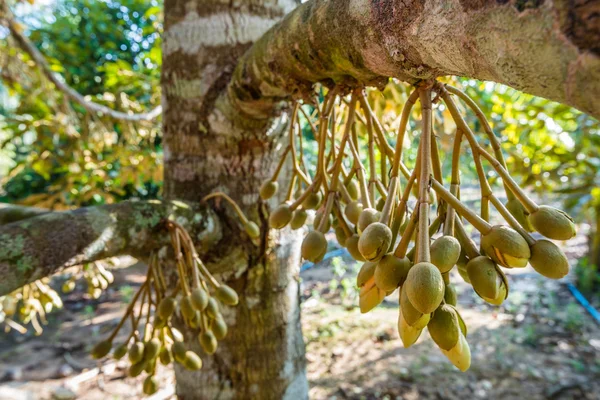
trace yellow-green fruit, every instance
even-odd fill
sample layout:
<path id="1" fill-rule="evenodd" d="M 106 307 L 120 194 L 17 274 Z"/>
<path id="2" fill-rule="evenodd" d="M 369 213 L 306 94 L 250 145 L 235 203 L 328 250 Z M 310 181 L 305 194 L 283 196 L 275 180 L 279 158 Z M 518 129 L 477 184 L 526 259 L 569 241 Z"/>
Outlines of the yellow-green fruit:
<path id="1" fill-rule="evenodd" d="M 202 366 L 202 361 L 198 354 L 192 351 L 188 351 L 185 353 L 185 357 L 182 363 L 183 366 L 187 369 L 192 371 L 199 370 Z"/>
<path id="2" fill-rule="evenodd" d="M 359 292 L 359 306 L 361 313 L 365 313 L 369 311 L 375 307 L 382 302 L 386 294 L 385 291 L 380 290 L 374 283 L 374 278 L 371 278 L 362 286 Z"/>
<path id="3" fill-rule="evenodd" d="M 214 296 L 224 304 L 230 306 L 234 306 L 238 304 L 239 300 L 238 294 L 232 288 L 225 284 L 221 284 L 217 289 Z"/>
<path id="4" fill-rule="evenodd" d="M 134 363 L 129 367 L 128 374 L 129 377 L 136 377 L 140 375 L 143 372 L 147 365 L 147 361 L 146 363 L 144 360 Z"/>
<path id="5" fill-rule="evenodd" d="M 227 325 L 225 321 L 222 317 L 214 320 L 212 327 L 212 330 L 217 340 L 221 340 L 225 338 L 227 334 L 228 330 L 228 329 Z"/>
<path id="6" fill-rule="evenodd" d="M 115 360 L 119 360 L 123 358 L 127 353 L 128 349 L 128 345 L 125 343 L 124 343 L 115 348 L 115 349 L 113 352 L 113 357 Z"/>
<path id="7" fill-rule="evenodd" d="M 201 312 L 197 310 L 195 310 L 193 318 L 187 319 L 187 324 L 190 328 L 194 329 L 198 329 L 200 326 L 201 316 Z"/>
<path id="8" fill-rule="evenodd" d="M 133 343 L 131 347 L 129 348 L 128 355 L 129 361 L 133 364 L 137 363 L 143 359 L 144 353 L 144 349 L 145 347 L 143 342 L 139 341 Z"/>
<path id="9" fill-rule="evenodd" d="M 460 268 L 466 268 L 467 262 L 468 264 L 469 259 L 466 255 L 466 253 L 462 245 L 461 247 L 461 251 L 458 259 L 456 263 L 457 267 Z"/>
<path id="10" fill-rule="evenodd" d="M 470 349 L 467 342 L 465 337 L 461 334 L 457 343 L 452 349 L 448 350 L 441 350 L 442 352 L 452 363 L 455 366 L 463 372 L 469 369 L 471 361 L 471 356 Z"/>
<path id="11" fill-rule="evenodd" d="M 366 227 L 366 228 L 362 233 L 359 239 L 358 246 L 359 251 L 366 260 L 374 262 L 379 260 L 388 252 L 392 238 L 392 232 L 388 226 L 379 222 L 375 222 Z"/>
<path id="12" fill-rule="evenodd" d="M 357 229 L 359 233 L 362 233 L 369 225 L 374 223 L 379 220 L 380 213 L 376 209 L 372 208 L 365 208 L 360 214 L 357 224 Z"/>
<path id="13" fill-rule="evenodd" d="M 307 212 L 303 209 L 297 209 L 297 210 L 293 212 L 292 220 L 290 222 L 290 227 L 294 230 L 300 229 L 305 223 L 307 218 Z"/>
<path id="14" fill-rule="evenodd" d="M 427 326 L 431 337 L 434 341 L 441 349 L 448 350 L 452 349 L 457 343 L 461 334 L 459 324 L 458 317 L 452 307 L 447 305 L 442 305 L 434 312 L 432 317 Z"/>
<path id="15" fill-rule="evenodd" d="M 383 210 L 386 200 L 382 196 L 378 201 L 375 208 L 377 209 L 375 210 L 381 211 Z"/>
<path id="16" fill-rule="evenodd" d="M 323 217 L 323 210 L 319 210 L 315 215 L 315 217 L 313 223 L 313 228 L 318 229 L 320 225 L 322 217 Z M 324 226 L 322 230 L 323 232 L 327 232 L 330 230 L 332 222 L 332 218 L 331 214 L 328 216 Z"/>
<path id="17" fill-rule="evenodd" d="M 500 265 L 509 268 L 522 268 L 526 266 L 531 255 L 528 243 L 520 234 L 508 226 L 496 225 L 486 234 L 481 238 L 481 245 L 483 249 L 490 258 Z"/>
<path id="18" fill-rule="evenodd" d="M 164 297 L 159 304 L 157 312 L 160 317 L 164 320 L 168 320 L 170 318 L 174 311 L 176 306 L 176 300 L 172 297 Z"/>
<path id="19" fill-rule="evenodd" d="M 211 318 L 215 319 L 220 315 L 219 308 L 217 301 L 212 297 L 210 297 L 209 300 L 208 304 L 205 310 L 207 315 Z"/>
<path id="20" fill-rule="evenodd" d="M 156 329 L 160 329 L 166 326 L 166 321 L 159 316 L 157 314 L 154 319 L 153 323 Z"/>
<path id="21" fill-rule="evenodd" d="M 194 318 L 195 312 L 195 311 L 191 298 L 191 296 L 184 296 L 180 301 L 180 310 L 182 315 L 186 320 L 190 320 Z"/>
<path id="22" fill-rule="evenodd" d="M 529 232 L 533 232 L 534 229 L 530 222 L 528 218 L 529 214 L 519 200 L 514 198 L 507 202 L 505 206 L 511 214 L 524 229 Z"/>
<path id="23" fill-rule="evenodd" d="M 198 337 L 199 343 L 204 351 L 209 354 L 214 354 L 216 350 L 218 345 L 217 340 L 215 336 L 211 330 L 204 330 Z"/>
<path id="24" fill-rule="evenodd" d="M 357 201 L 353 201 L 346 205 L 346 206 L 344 210 L 345 215 L 352 224 L 356 225 L 363 210 L 363 204 Z"/>
<path id="25" fill-rule="evenodd" d="M 553 207 L 541 205 L 537 211 L 529 215 L 528 218 L 535 230 L 547 238 L 555 240 L 568 240 L 576 235 L 576 227 L 572 218 L 563 211 Z"/>
<path id="26" fill-rule="evenodd" d="M 292 211 L 289 205 L 284 203 L 275 208 L 269 217 L 269 224 L 271 228 L 278 229 L 282 229 L 291 221 L 292 217 Z"/>
<path id="27" fill-rule="evenodd" d="M 147 395 L 151 395 L 157 392 L 159 387 L 159 384 L 157 379 L 153 376 L 149 376 L 144 380 L 143 385 L 143 393 Z"/>
<path id="28" fill-rule="evenodd" d="M 76 283 L 72 280 L 65 281 L 61 288 L 62 292 L 64 293 L 68 293 L 72 292 L 75 288 L 76 287 Z"/>
<path id="29" fill-rule="evenodd" d="M 374 280 L 378 288 L 387 292 L 392 291 L 404 283 L 405 280 L 411 267 L 410 261 L 407 257 L 401 258 L 396 257 L 392 252 L 382 257 L 377 264 L 374 273 Z"/>
<path id="30" fill-rule="evenodd" d="M 569 268 L 569 263 L 567 258 L 563 251 L 555 244 L 547 240 L 538 240 L 531 248 L 531 256 L 530 263 L 537 272 L 546 277 L 553 279 L 559 279 L 567 275 Z"/>
<path id="31" fill-rule="evenodd" d="M 365 262 L 361 267 L 357 275 L 357 287 L 361 287 L 362 286 L 370 279 L 374 276 L 375 268 L 376 270 L 377 263 L 371 262 Z"/>
<path id="32" fill-rule="evenodd" d="M 259 237 L 260 235 L 260 229 L 257 224 L 251 221 L 248 221 L 244 226 L 244 228 L 246 232 L 250 238 L 255 239 Z"/>
<path id="33" fill-rule="evenodd" d="M 431 314 L 424 314 L 419 311 L 411 304 L 406 292 L 407 292 L 403 286 L 400 293 L 400 308 L 402 311 L 403 317 L 408 325 L 420 330 L 427 326 L 431 316 Z"/>
<path id="34" fill-rule="evenodd" d="M 402 310 L 399 310 L 398 324 L 398 328 L 399 334 L 405 348 L 409 347 L 416 342 L 422 332 L 422 328 L 417 328 L 409 325 L 406 321 L 403 316 Z"/>
<path id="35" fill-rule="evenodd" d="M 360 252 L 358 248 L 359 236 L 356 234 L 351 235 L 346 241 L 346 248 L 352 257 L 357 261 L 365 261 L 365 259 Z"/>
<path id="36" fill-rule="evenodd" d="M 498 293 L 496 297 L 494 298 L 486 298 L 488 297 L 481 296 L 483 300 L 484 300 L 490 304 L 495 305 L 501 305 L 506 298 L 507 296 L 507 288 L 503 280 L 499 284 L 498 289 Z"/>
<path id="37" fill-rule="evenodd" d="M 491 299 L 497 298 L 501 280 L 494 262 L 489 257 L 483 256 L 478 256 L 469 261 L 466 268 L 469 279 L 474 289 L 479 296 Z"/>
<path id="38" fill-rule="evenodd" d="M 468 276 L 468 274 L 466 268 L 466 264 L 463 266 L 457 264 L 457 270 L 459 273 L 459 274 L 465 282 L 470 284 L 471 282 Z"/>
<path id="39" fill-rule="evenodd" d="M 444 282 L 441 274 L 438 268 L 433 264 L 426 262 L 420 262 L 412 267 L 409 272 L 405 283 L 402 289 L 407 291 L 407 296 L 413 306 L 420 312 L 424 314 L 428 314 L 432 312 L 438 307 L 442 300 L 444 295 Z"/>
<path id="40" fill-rule="evenodd" d="M 445 235 L 438 238 L 432 243 L 430 248 L 431 262 L 433 264 L 443 273 L 450 271 L 458 261 L 461 250 L 460 242 L 452 236 Z"/>
<path id="41" fill-rule="evenodd" d="M 310 261 L 314 263 L 321 261 L 325 255 L 327 250 L 327 241 L 323 233 L 316 231 L 310 231 L 303 240 L 301 248 L 301 253 L 303 258 Z"/>
<path id="42" fill-rule="evenodd" d="M 457 294 L 453 284 L 452 286 L 450 283 L 445 285 L 444 299 L 445 303 L 450 304 L 454 306 L 456 306 L 457 302 Z"/>
<path id="43" fill-rule="evenodd" d="M 203 311 L 207 307 L 209 299 L 209 295 L 203 288 L 199 287 L 194 289 L 193 289 L 190 295 L 190 298 L 193 308 L 199 311 Z"/>
<path id="44" fill-rule="evenodd" d="M 149 361 L 156 359 L 157 358 L 161 347 L 161 343 L 159 339 L 158 338 L 154 338 L 149 341 L 145 343 L 144 356 L 144 360 Z"/>
<path id="45" fill-rule="evenodd" d="M 175 341 L 171 348 L 171 351 L 175 360 L 178 362 L 183 364 L 184 361 L 186 356 L 186 348 L 183 342 L 181 341 Z"/>
<path id="46" fill-rule="evenodd" d="M 159 359 L 162 365 L 166 365 L 170 364 L 173 360 L 173 357 L 170 348 L 170 346 L 164 346 L 160 351 L 159 355 Z"/>
<path id="47" fill-rule="evenodd" d="M 357 199 L 359 195 L 359 186 L 358 182 L 355 181 L 357 180 L 352 180 L 345 185 L 348 192 L 348 193 L 353 200 Z"/>
<path id="48" fill-rule="evenodd" d="M 144 361 L 146 365 L 144 369 L 148 374 L 154 374 L 156 369 L 156 359 L 152 359 L 154 360 L 146 361 L 144 359 Z"/>
<path id="49" fill-rule="evenodd" d="M 105 357 L 110 351 L 112 347 L 112 341 L 108 340 L 105 340 L 100 342 L 95 345 L 91 352 L 92 357 L 95 359 L 99 359 Z"/>
<path id="50" fill-rule="evenodd" d="M 267 181 L 262 184 L 259 192 L 260 196 L 263 200 L 266 200 L 272 197 L 277 192 L 278 188 L 278 183 L 275 181 Z"/>
<path id="51" fill-rule="evenodd" d="M 319 192 L 311 192 L 305 199 L 302 204 L 303 208 L 307 210 L 315 209 L 320 205 L 322 198 L 321 193 Z"/>
<path id="52" fill-rule="evenodd" d="M 343 247 L 345 247 L 346 239 L 347 241 L 348 237 L 345 230 L 340 226 L 339 226 L 335 228 L 335 234 L 337 242 Z"/>

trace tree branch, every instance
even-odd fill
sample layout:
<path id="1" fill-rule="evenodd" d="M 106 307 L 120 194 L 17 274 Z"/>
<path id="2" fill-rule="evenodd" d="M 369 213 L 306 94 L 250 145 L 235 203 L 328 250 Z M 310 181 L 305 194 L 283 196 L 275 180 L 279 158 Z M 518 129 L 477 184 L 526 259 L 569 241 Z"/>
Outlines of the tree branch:
<path id="1" fill-rule="evenodd" d="M 0 204 L 0 225 L 4 225 L 10 223 L 45 214 L 52 211 L 47 209 L 17 205 L 7 204 Z"/>
<path id="2" fill-rule="evenodd" d="M 89 112 L 94 113 L 100 113 L 109 116 L 114 119 L 120 120 L 137 122 L 142 121 L 150 121 L 155 119 L 162 114 L 162 106 L 158 106 L 146 113 L 129 113 L 117 111 L 100 104 L 86 100 L 84 96 L 79 93 L 67 84 L 53 72 L 42 54 L 29 40 L 21 31 L 20 26 L 15 22 L 14 17 L 10 9 L 5 4 L 4 11 L 4 18 L 6 19 L 8 27 L 13 37 L 21 48 L 27 53 L 36 64 L 47 78 L 65 95 L 73 101 L 80 105 Z"/>
<path id="3" fill-rule="evenodd" d="M 573 106 L 595 117 L 600 117 L 600 30 L 594 27 L 596 2 L 580 6 L 568 0 L 548 0 L 540 2 L 449 0 L 401 1 L 339 0 L 312 0 L 301 5 L 259 39 L 240 60 L 228 89 L 228 100 L 249 119 L 266 119 L 274 115 L 281 102 L 293 95 L 306 93 L 315 82 L 334 82 L 338 84 L 384 84 L 389 76 L 410 82 L 447 75 L 463 76 L 502 83 L 523 91 Z"/>
<path id="4" fill-rule="evenodd" d="M 0 297 L 26 284 L 59 271 L 65 268 L 109 257 L 127 254 L 144 259 L 153 251 L 169 244 L 169 236 L 164 226 L 165 220 L 172 219 L 189 229 L 201 254 L 218 241 L 222 235 L 218 219 L 212 211 L 205 206 L 194 208 L 180 202 L 170 202 L 151 201 L 147 202 L 124 202 L 119 204 L 85 208 L 64 212 L 52 212 L 0 226 Z"/>

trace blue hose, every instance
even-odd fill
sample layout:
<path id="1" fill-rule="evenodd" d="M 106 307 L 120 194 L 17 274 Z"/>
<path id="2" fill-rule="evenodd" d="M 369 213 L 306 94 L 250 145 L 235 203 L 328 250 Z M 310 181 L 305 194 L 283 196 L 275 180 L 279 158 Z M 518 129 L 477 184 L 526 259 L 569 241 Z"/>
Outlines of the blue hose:
<path id="1" fill-rule="evenodd" d="M 571 283 L 567 283 L 567 287 L 579 303 L 590 313 L 597 323 L 600 323 L 600 313 L 595 309 L 578 289 Z"/>
<path id="2" fill-rule="evenodd" d="M 339 249 L 326 253 L 322 261 L 326 260 L 333 257 L 340 256 L 347 254 L 349 255 L 349 254 L 345 248 L 341 248 L 343 249 Z M 315 264 L 310 262 L 305 262 L 301 267 L 300 272 L 303 272 L 315 266 Z"/>

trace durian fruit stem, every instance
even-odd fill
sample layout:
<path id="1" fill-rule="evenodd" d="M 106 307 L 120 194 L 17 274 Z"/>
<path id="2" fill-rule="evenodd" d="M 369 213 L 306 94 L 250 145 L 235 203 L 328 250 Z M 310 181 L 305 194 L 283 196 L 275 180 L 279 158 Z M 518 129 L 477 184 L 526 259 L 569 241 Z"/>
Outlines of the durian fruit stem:
<path id="1" fill-rule="evenodd" d="M 474 243 L 467 234 L 465 229 L 459 217 L 455 215 L 455 230 L 456 238 L 460 241 L 461 247 L 465 249 L 465 252 L 468 258 L 471 259 L 476 257 L 480 255 L 480 253 Z"/>
<path id="2" fill-rule="evenodd" d="M 329 190 L 327 193 L 327 201 L 319 225 L 317 229 L 322 233 L 326 225 L 326 222 L 332 210 L 333 204 L 335 197 L 344 155 L 344 150 L 346 143 L 351 141 L 351 128 L 354 123 L 354 118 L 357 100 L 356 92 L 354 92 L 351 99 L 348 115 L 344 129 L 344 133 L 340 145 L 340 151 L 336 158 L 333 172 L 331 176 L 331 182 Z"/>
<path id="3" fill-rule="evenodd" d="M 486 117 L 480 108 L 472 98 L 464 92 L 459 89 L 447 84 L 444 86 L 448 92 L 456 95 L 466 103 L 469 108 L 473 111 L 483 127 L 484 131 L 489 139 L 492 148 L 494 152 L 495 157 L 503 168 L 507 169 L 506 164 L 498 138 L 492 129 Z M 512 200 L 516 197 L 505 182 L 504 184 L 505 192 L 508 200 Z"/>
<path id="4" fill-rule="evenodd" d="M 400 165 L 406 129 L 411 112 L 414 105 L 416 101 L 419 96 L 419 89 L 417 88 L 411 93 L 406 101 L 402 110 L 400 124 L 397 133 L 397 139 L 394 154 L 391 172 L 391 176 L 398 176 L 399 167 Z"/>
<path id="5" fill-rule="evenodd" d="M 471 146 L 474 160 L 480 156 L 482 156 L 487 159 L 503 180 L 504 184 L 506 184 L 529 213 L 537 211 L 538 207 L 518 186 L 507 171 L 499 162 L 477 143 L 475 136 L 460 114 L 460 113 L 449 93 L 444 86 L 440 84 L 435 87 L 442 98 L 458 127 L 466 136 Z M 480 184 L 484 184 L 480 178 Z M 479 167 L 477 167 L 479 176 Z M 483 186 L 482 188 L 482 196 L 483 195 Z"/>
<path id="6" fill-rule="evenodd" d="M 515 195 L 516 197 L 521 203 L 529 214 L 536 212 L 539 208 L 539 206 L 525 194 L 525 193 L 512 178 L 506 169 L 503 168 L 495 158 L 482 148 L 480 148 L 479 151 L 482 156 L 488 161 Z"/>
<path id="7" fill-rule="evenodd" d="M 345 234 L 349 237 L 353 234 L 344 217 L 339 205 L 339 202 L 335 201 L 334 204 L 333 211 L 340 225 L 344 231 Z"/>
<path id="8" fill-rule="evenodd" d="M 390 221 L 390 217 L 396 198 L 398 188 L 398 184 L 399 180 L 398 176 L 392 176 L 390 180 L 388 191 L 388 195 L 381 214 L 379 222 L 387 225 Z"/>
<path id="9" fill-rule="evenodd" d="M 148 283 L 145 281 L 140 287 L 130 302 L 124 314 L 119 322 L 112 332 L 107 341 L 112 341 L 116 336 L 129 316 L 132 312 L 134 308 L 135 304 L 144 290 Z M 135 329 L 135 327 L 132 328 Z"/>
<path id="10" fill-rule="evenodd" d="M 404 258 L 406 255 L 407 249 L 417 225 L 419 217 L 419 209 L 415 208 L 410 218 L 406 228 L 403 234 L 399 243 L 394 252 L 394 255 L 399 258 Z"/>
<path id="11" fill-rule="evenodd" d="M 454 139 L 452 154 L 452 165 L 451 178 L 450 193 L 459 199 L 460 181 L 459 167 L 460 161 L 461 146 L 463 135 L 461 130 L 457 129 Z M 455 209 L 448 203 L 446 211 L 446 219 L 444 225 L 444 235 L 449 235 L 454 236 Z"/>
<path id="12" fill-rule="evenodd" d="M 211 198 L 220 197 L 224 198 L 234 209 L 234 210 L 240 219 L 243 225 L 245 225 L 249 222 L 247 218 L 235 201 L 226 194 L 222 192 L 218 191 L 219 192 L 214 192 L 207 195 L 200 201 L 205 202 Z"/>
<path id="13" fill-rule="evenodd" d="M 451 206 L 480 232 L 485 235 L 491 230 L 492 226 L 488 222 L 484 220 L 475 213 L 467 208 L 464 204 L 448 191 L 438 182 L 434 179 L 431 180 L 431 185 L 438 195 Z"/>
<path id="14" fill-rule="evenodd" d="M 374 136 L 372 126 L 372 118 L 368 117 L 366 119 L 367 123 L 368 143 L 369 174 L 369 185 L 368 183 L 369 199 L 371 204 L 376 204 L 375 199 L 377 181 L 376 166 L 375 154 L 374 143 Z"/>
<path id="15" fill-rule="evenodd" d="M 349 146 L 354 159 L 353 162 L 354 169 L 358 180 L 361 194 L 361 200 L 363 204 L 364 208 L 370 208 L 372 205 L 369 198 L 367 186 L 366 181 L 364 176 L 364 172 L 362 164 L 358 150 L 358 138 L 356 129 L 353 125 L 352 130 L 352 140 L 349 141 Z"/>
<path id="16" fill-rule="evenodd" d="M 416 263 L 425 262 L 430 262 L 429 235 L 429 217 L 430 199 L 429 195 L 431 176 L 431 132 L 432 110 L 431 91 L 431 87 L 420 87 L 419 92 L 421 105 L 422 119 L 422 132 L 420 142 L 419 185 L 419 198 L 418 205 L 419 211 Z"/>

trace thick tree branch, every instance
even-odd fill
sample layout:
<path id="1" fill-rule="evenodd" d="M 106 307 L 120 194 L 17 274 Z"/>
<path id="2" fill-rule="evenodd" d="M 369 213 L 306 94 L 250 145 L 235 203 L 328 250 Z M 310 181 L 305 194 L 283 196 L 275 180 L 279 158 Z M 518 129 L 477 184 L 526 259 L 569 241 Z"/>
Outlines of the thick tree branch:
<path id="1" fill-rule="evenodd" d="M 385 83 L 389 76 L 413 83 L 419 80 L 447 75 L 454 75 L 499 82 L 523 91 L 573 106 L 595 117 L 600 117 L 600 29 L 597 24 L 598 2 L 574 2 L 566 0 L 551 0 L 531 2 L 468 0 L 374 1 L 367 0 L 312 0 L 301 5 L 254 44 L 239 63 L 228 89 L 229 101 L 250 120 L 267 119 L 275 113 L 280 102 L 291 95 L 304 93 L 316 82 L 375 84 Z"/>
<path id="2" fill-rule="evenodd" d="M 65 95 L 91 113 L 100 113 L 109 116 L 114 119 L 120 120 L 137 122 L 142 121 L 150 121 L 155 119 L 162 114 L 162 106 L 158 106 L 146 113 L 129 113 L 117 111 L 100 104 L 86 100 L 84 96 L 79 93 L 67 84 L 53 72 L 42 54 L 29 40 L 22 32 L 20 28 L 14 19 L 11 12 L 5 4 L 4 9 L 4 16 L 11 34 L 23 51 L 27 53 L 40 69 L 47 78 Z"/>
<path id="3" fill-rule="evenodd" d="M 8 204 L 0 204 L 0 225 L 4 225 L 10 223 L 26 219 L 41 215 L 50 212 L 50 210 L 41 208 L 24 206 Z"/>
<path id="4" fill-rule="evenodd" d="M 173 219 L 191 231 L 200 253 L 212 246 L 220 239 L 221 233 L 218 217 L 207 207 L 192 208 L 180 202 L 169 202 L 152 201 L 148 202 L 124 202 L 119 204 L 85 208 L 66 212 L 52 212 L 0 226 L 0 297 L 28 283 L 52 274 L 68 267 L 113 256 L 128 254 L 142 259 L 147 257 L 152 250 L 156 250 L 169 243 L 169 236 L 164 225 L 166 219 Z"/>

